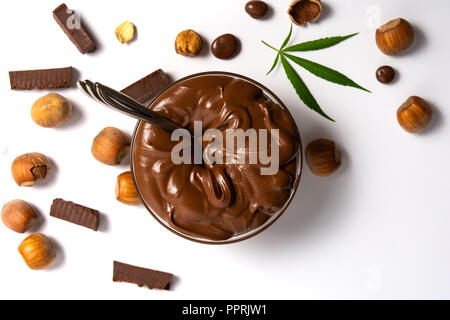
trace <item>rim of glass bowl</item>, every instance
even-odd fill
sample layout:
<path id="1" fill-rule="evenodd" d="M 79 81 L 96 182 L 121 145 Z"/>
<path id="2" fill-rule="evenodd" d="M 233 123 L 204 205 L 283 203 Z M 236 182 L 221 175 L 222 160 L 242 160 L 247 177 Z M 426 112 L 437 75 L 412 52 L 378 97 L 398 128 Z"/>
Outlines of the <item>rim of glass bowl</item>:
<path id="1" fill-rule="evenodd" d="M 134 167 L 134 154 L 136 135 L 140 126 L 143 121 L 138 121 L 133 132 L 130 161 L 130 165 L 134 182 L 140 198 L 145 207 L 156 220 L 167 229 L 179 236 L 185 239 L 199 243 L 219 245 L 220 244 L 230 244 L 242 241 L 254 237 L 271 226 L 286 211 L 293 199 L 297 191 L 303 170 L 303 151 L 301 139 L 299 131 L 295 121 L 289 110 L 279 98 L 271 91 L 263 85 L 252 79 L 238 74 L 221 71 L 210 71 L 193 74 L 182 78 L 172 83 L 155 96 L 151 101 L 150 106 L 166 91 L 183 82 L 198 77 L 215 75 L 220 76 L 227 76 L 243 80 L 249 82 L 263 90 L 264 95 L 281 106 L 287 112 L 293 123 L 299 143 L 299 147 L 297 153 L 297 167 L 296 178 L 289 198 L 281 209 L 276 213 L 262 225 L 257 228 L 241 234 L 236 235 L 226 240 L 211 240 L 186 234 L 170 226 L 165 220 L 152 210 L 151 206 L 147 203 L 142 194 L 136 179 Z"/>

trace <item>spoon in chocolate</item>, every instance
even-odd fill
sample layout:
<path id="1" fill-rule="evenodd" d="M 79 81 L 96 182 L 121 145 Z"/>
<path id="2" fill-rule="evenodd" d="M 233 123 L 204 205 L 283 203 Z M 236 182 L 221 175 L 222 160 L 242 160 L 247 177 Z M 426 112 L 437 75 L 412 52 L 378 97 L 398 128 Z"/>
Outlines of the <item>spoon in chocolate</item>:
<path id="1" fill-rule="evenodd" d="M 172 132 L 177 129 L 181 128 L 180 126 L 168 119 L 152 111 L 140 103 L 126 95 L 102 84 L 98 82 L 94 83 L 88 80 L 78 81 L 77 85 L 81 91 L 91 98 L 100 103 L 101 103 L 110 108 L 137 119 L 154 124 L 167 131 Z"/>

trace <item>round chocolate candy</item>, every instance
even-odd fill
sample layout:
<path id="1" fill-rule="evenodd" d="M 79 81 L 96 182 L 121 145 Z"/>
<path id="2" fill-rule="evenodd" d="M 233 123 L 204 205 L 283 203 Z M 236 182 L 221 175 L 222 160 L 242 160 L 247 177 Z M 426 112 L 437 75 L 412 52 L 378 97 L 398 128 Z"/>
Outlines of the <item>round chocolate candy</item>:
<path id="1" fill-rule="evenodd" d="M 376 73 L 376 77 L 378 81 L 384 84 L 385 84 L 389 83 L 393 81 L 395 77 L 395 72 L 393 68 L 389 66 L 383 66 L 379 68 L 378 68 Z"/>
<path id="2" fill-rule="evenodd" d="M 268 9 L 268 7 L 266 3 L 262 1 L 250 1 L 246 4 L 245 9 L 245 11 L 253 18 L 257 19 L 262 17 L 267 13 Z"/>
<path id="3" fill-rule="evenodd" d="M 235 54 L 237 47 L 237 40 L 235 36 L 231 34 L 225 34 L 220 36 L 214 40 L 211 46 L 211 50 L 214 56 L 220 59 L 226 59 L 230 58 Z"/>

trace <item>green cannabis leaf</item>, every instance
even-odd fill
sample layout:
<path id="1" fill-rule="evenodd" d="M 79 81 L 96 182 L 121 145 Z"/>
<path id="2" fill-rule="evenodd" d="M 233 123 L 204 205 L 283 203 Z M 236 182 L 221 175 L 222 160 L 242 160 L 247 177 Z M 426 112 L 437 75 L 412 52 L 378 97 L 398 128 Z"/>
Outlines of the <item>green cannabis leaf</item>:
<path id="1" fill-rule="evenodd" d="M 280 56 L 280 54 L 278 53 L 273 64 L 271 68 L 266 75 L 270 74 L 276 66 L 278 63 Z"/>
<path id="2" fill-rule="evenodd" d="M 292 23 L 290 29 L 290 30 L 288 35 L 284 41 L 280 49 L 281 50 L 287 45 L 291 37 L 292 33 Z M 278 63 L 280 57 L 280 53 L 278 53 L 274 62 L 271 68 L 266 75 L 270 74 L 276 66 Z M 265 45 L 277 51 L 279 51 L 278 50 L 266 43 L 267 42 L 262 41 Z"/>
<path id="3" fill-rule="evenodd" d="M 358 33 L 351 34 L 346 36 L 340 36 L 330 37 L 309 41 L 286 47 L 290 40 L 292 33 L 292 24 L 288 35 L 279 50 L 263 41 L 264 44 L 277 52 L 275 60 L 267 75 L 273 71 L 280 61 L 287 76 L 299 97 L 307 106 L 327 119 L 334 122 L 335 121 L 323 111 L 311 93 L 304 82 L 292 66 L 289 64 L 288 59 L 315 75 L 326 80 L 340 85 L 353 87 L 370 93 L 370 91 L 359 85 L 349 78 L 341 73 L 337 71 L 312 61 L 288 54 L 287 52 L 310 51 L 328 48 L 357 35 Z"/>
<path id="4" fill-rule="evenodd" d="M 327 115 L 320 107 L 315 99 L 301 78 L 297 73 L 293 67 L 291 66 L 283 55 L 281 55 L 281 62 L 288 78 L 292 84 L 298 95 L 305 104 L 318 113 L 328 119 L 334 122 L 334 120 Z"/>
<path id="5" fill-rule="evenodd" d="M 340 36 L 324 38 L 316 40 L 304 42 L 296 45 L 294 45 L 284 49 L 287 52 L 310 51 L 323 49 L 331 47 L 345 40 L 355 36 L 359 33 L 355 33 L 350 35 L 344 36 Z"/>
<path id="6" fill-rule="evenodd" d="M 349 86 L 363 90 L 367 92 L 371 92 L 370 91 L 360 86 L 356 83 L 344 75 L 334 70 L 322 65 L 315 63 L 315 62 L 298 57 L 288 54 L 284 55 L 295 63 L 317 76 L 328 81 L 345 86 Z"/>
<path id="7" fill-rule="evenodd" d="M 290 40 L 292 33 L 292 28 L 293 30 L 292 23 L 290 29 L 290 30 L 288 35 L 282 45 L 280 49 L 281 50 L 283 50 Z"/>

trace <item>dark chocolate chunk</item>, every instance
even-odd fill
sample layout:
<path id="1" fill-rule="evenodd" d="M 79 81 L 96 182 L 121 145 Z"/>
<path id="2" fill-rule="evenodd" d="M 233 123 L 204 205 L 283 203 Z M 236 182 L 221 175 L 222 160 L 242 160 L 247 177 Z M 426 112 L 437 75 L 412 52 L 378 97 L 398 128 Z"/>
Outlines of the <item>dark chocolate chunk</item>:
<path id="1" fill-rule="evenodd" d="M 162 89 L 167 86 L 170 82 L 168 77 L 163 70 L 159 69 L 145 77 L 129 86 L 121 91 L 123 93 L 127 95 L 137 101 L 143 103 L 148 100 L 155 95 Z"/>
<path id="2" fill-rule="evenodd" d="M 237 40 L 235 36 L 231 34 L 225 34 L 220 36 L 214 40 L 211 46 L 211 50 L 214 56 L 220 59 L 226 59 L 230 58 L 235 54 L 237 46 Z"/>
<path id="3" fill-rule="evenodd" d="M 245 9 L 248 14 L 253 18 L 257 19 L 263 17 L 267 12 L 268 11 L 268 7 L 266 3 L 262 1 L 251 1 L 246 4 Z"/>
<path id="4" fill-rule="evenodd" d="M 13 71 L 9 72 L 11 89 L 14 90 L 31 90 L 35 88 L 42 89 L 65 88 L 69 88 L 71 83 L 72 66 L 67 68 L 49 69 L 37 70 L 17 71 Z"/>
<path id="5" fill-rule="evenodd" d="M 55 199 L 52 204 L 50 212 L 50 216 L 70 222 L 96 231 L 98 230 L 99 220 L 99 211 L 82 206 L 69 201 L 66 201 L 62 199 Z"/>
<path id="6" fill-rule="evenodd" d="M 63 3 L 53 11 L 53 15 L 56 21 L 61 28 L 82 54 L 88 53 L 96 51 L 97 47 L 94 41 L 87 32 L 83 26 L 79 18 Z"/>
<path id="7" fill-rule="evenodd" d="M 126 282 L 135 284 L 141 287 L 146 286 L 150 289 L 170 290 L 170 283 L 173 278 L 172 274 L 139 267 L 134 266 L 115 261 L 114 260 L 113 277 L 113 282 Z"/>

